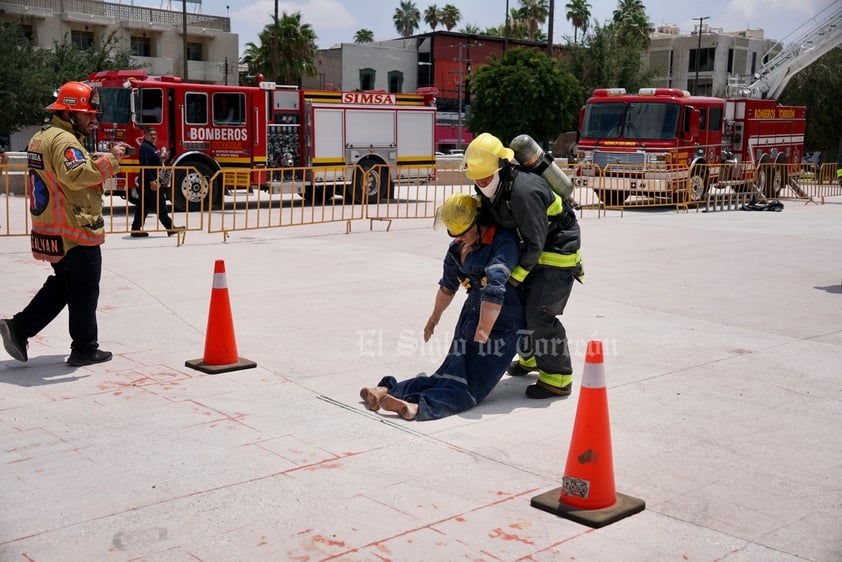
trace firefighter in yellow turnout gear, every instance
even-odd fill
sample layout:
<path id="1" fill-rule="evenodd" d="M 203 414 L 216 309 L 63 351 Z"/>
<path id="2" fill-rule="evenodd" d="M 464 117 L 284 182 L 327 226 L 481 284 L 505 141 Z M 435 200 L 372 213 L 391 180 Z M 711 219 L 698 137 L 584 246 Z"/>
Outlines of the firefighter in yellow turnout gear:
<path id="1" fill-rule="evenodd" d="M 116 144 L 105 154 L 98 156 L 90 155 L 82 141 L 96 129 L 99 110 L 98 90 L 80 82 L 68 82 L 60 87 L 55 101 L 45 109 L 54 113 L 51 121 L 33 135 L 27 147 L 27 155 L 31 226 L 31 246 L 33 258 L 50 262 L 53 272 L 27 306 L 11 318 L 0 320 L 0 331 L 5 349 L 15 360 L 28 361 L 28 340 L 39 333 L 67 307 L 71 349 L 67 364 L 73 366 L 86 366 L 111 360 L 113 353 L 99 349 L 96 313 L 102 264 L 101 246 L 105 239 L 105 224 L 102 207 L 103 182 L 119 172 L 119 160 L 125 155 L 125 144 Z"/>
<path id="2" fill-rule="evenodd" d="M 525 396 L 536 399 L 570 395 L 572 387 L 573 373 L 566 331 L 558 317 L 563 314 L 575 280 L 583 281 L 583 269 L 580 256 L 580 231 L 574 210 L 550 186 L 544 178 L 518 165 L 513 161 L 514 152 L 493 135 L 483 132 L 470 143 L 464 155 L 463 169 L 481 196 L 482 208 L 501 226 L 517 233 L 522 251 L 520 262 L 511 274 L 510 284 L 522 284 L 525 297 L 526 326 L 519 344 L 519 358 L 509 366 L 508 375 L 521 376 L 533 371 L 538 371 L 538 382 L 527 387 Z"/>

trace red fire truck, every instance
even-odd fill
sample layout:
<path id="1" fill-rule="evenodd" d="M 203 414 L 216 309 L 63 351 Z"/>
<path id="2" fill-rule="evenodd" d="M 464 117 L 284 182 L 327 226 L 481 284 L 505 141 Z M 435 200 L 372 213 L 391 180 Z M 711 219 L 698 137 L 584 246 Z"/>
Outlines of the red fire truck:
<path id="1" fill-rule="evenodd" d="M 652 196 L 683 197 L 679 192 L 687 186 L 690 201 L 702 201 L 710 188 L 730 186 L 737 190 L 756 189 L 767 196 L 775 196 L 798 170 L 803 152 L 806 107 L 782 106 L 769 99 L 726 99 L 690 95 L 688 91 L 672 88 L 643 88 L 636 94 L 627 94 L 623 88 L 595 90 L 581 112 L 578 157 L 583 175 L 612 177 L 611 181 L 591 185 L 606 204 L 618 205 L 634 194 Z"/>
<path id="2" fill-rule="evenodd" d="M 100 71 L 89 75 L 87 83 L 98 87 L 103 111 L 95 138 L 95 150 L 106 151 L 112 142 L 126 142 L 136 148 L 142 141 L 144 127 L 156 128 L 159 147 L 168 149 L 167 165 L 174 166 L 174 207 L 178 210 L 196 210 L 208 205 L 221 206 L 224 188 L 220 171 L 243 170 L 235 187 L 271 189 L 291 176 L 264 168 L 295 168 L 294 181 L 304 198 L 316 198 L 327 184 L 340 187 L 343 197 L 345 184 L 354 185 L 354 201 L 361 202 L 365 193 L 370 198 L 389 198 L 393 183 L 411 174 L 405 169 L 434 170 L 435 90 L 414 94 L 391 94 L 383 92 L 330 92 L 278 87 L 273 83 L 260 81 L 258 86 L 235 86 L 189 83 L 172 76 L 151 76 L 140 70 Z M 128 174 L 124 183 L 113 187 L 131 200 L 137 174 Z M 124 166 L 138 165 L 137 155 L 123 159 Z"/>
<path id="3" fill-rule="evenodd" d="M 380 91 L 326 91 L 271 88 L 272 123 L 269 127 L 269 145 L 270 161 L 275 168 L 308 168 L 306 182 L 293 182 L 305 199 L 322 200 L 325 190 L 337 186 L 353 185 L 353 201 L 361 202 L 365 196 L 370 201 L 391 198 L 394 182 L 410 180 L 425 181 L 435 176 L 435 125 L 436 121 L 435 88 L 421 88 L 414 94 L 397 94 Z M 282 174 L 283 179 L 296 176 L 295 170 Z"/>

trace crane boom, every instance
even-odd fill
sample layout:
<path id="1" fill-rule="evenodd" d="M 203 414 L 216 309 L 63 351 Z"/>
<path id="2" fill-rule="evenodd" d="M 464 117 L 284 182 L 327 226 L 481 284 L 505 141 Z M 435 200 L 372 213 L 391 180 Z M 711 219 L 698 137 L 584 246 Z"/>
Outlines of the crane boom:
<path id="1" fill-rule="evenodd" d="M 775 43 L 762 58 L 767 62 L 754 76 L 754 81 L 747 85 L 741 85 L 729 79 L 728 96 L 764 99 L 774 99 L 778 98 L 792 77 L 835 47 L 842 44 L 842 1 L 834 0 L 833 2 L 782 40 Z M 791 36 L 796 36 L 795 40 L 787 41 Z"/>

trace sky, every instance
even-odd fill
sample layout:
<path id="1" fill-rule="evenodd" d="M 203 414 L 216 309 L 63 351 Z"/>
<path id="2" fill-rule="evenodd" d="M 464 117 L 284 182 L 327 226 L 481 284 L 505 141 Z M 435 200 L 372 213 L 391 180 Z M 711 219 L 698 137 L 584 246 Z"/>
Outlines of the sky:
<path id="1" fill-rule="evenodd" d="M 712 28 L 728 32 L 762 28 L 766 38 L 792 42 L 809 30 L 822 18 L 842 8 L 842 0 L 706 0 L 699 3 L 679 0 L 642 0 L 650 21 L 656 26 L 667 24 L 678 25 L 683 35 L 692 32 L 700 17 L 708 17 L 704 22 Z M 375 40 L 386 40 L 398 38 L 392 18 L 401 0 L 300 0 L 291 2 L 277 0 L 278 15 L 299 12 L 303 23 L 310 24 L 316 35 L 318 48 L 329 48 L 343 42 L 352 42 L 356 31 L 362 28 L 372 30 Z M 257 42 L 257 34 L 271 19 L 275 12 L 276 0 L 201 0 L 201 6 L 188 0 L 187 11 L 231 17 L 232 32 L 239 34 L 240 56 L 247 42 Z M 510 10 L 520 6 L 519 0 L 413 0 L 422 15 L 418 34 L 432 30 L 423 23 L 423 13 L 429 5 L 434 4 L 440 8 L 447 4 L 453 4 L 461 11 L 462 19 L 453 31 L 458 31 L 469 23 L 482 29 L 504 24 L 507 4 Z M 573 28 L 565 18 L 567 0 L 555 0 L 554 43 L 562 44 L 573 37 Z M 593 18 L 601 24 L 611 19 L 618 0 L 588 0 Z M 130 0 L 132 4 L 171 9 L 181 11 L 181 0 Z M 546 22 L 542 28 L 547 32 Z"/>

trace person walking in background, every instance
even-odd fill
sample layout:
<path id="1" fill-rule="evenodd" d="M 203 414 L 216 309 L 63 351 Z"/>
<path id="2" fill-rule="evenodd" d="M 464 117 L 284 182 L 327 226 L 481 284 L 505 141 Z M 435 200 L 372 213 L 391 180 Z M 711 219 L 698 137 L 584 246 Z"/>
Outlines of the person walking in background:
<path id="1" fill-rule="evenodd" d="M 167 201 L 159 176 L 163 162 L 156 144 L 157 138 L 157 131 L 152 127 L 145 127 L 144 132 L 144 137 L 139 149 L 138 157 L 141 168 L 139 178 L 142 189 L 135 207 L 133 220 L 131 228 L 131 237 L 147 237 L 148 233 L 142 230 L 151 206 L 155 205 L 155 211 L 161 223 L 167 231 L 168 236 L 171 236 L 184 227 L 174 227 L 167 210 Z"/>
<path id="2" fill-rule="evenodd" d="M 463 169 L 481 197 L 482 207 L 501 226 L 518 234 L 522 247 L 520 262 L 512 273 L 512 283 L 522 284 L 526 303 L 526 329 L 519 346 L 520 358 L 510 366 L 508 373 L 513 376 L 522 376 L 537 370 L 539 380 L 526 388 L 526 397 L 538 399 L 570 395 L 572 388 L 572 365 L 565 328 L 558 318 L 563 313 L 572 290 L 574 279 L 581 282 L 584 274 L 580 256 L 580 230 L 575 213 L 570 204 L 554 191 L 543 177 L 513 163 L 514 152 L 493 135 L 483 132 L 470 142 L 463 159 Z"/>
<path id="3" fill-rule="evenodd" d="M 98 91 L 81 82 L 68 82 L 61 86 L 55 101 L 45 109 L 54 112 L 51 121 L 32 136 L 27 148 L 28 177 L 30 197 L 31 231 L 31 245 L 33 257 L 51 263 L 53 273 L 25 308 L 11 318 L 0 320 L 0 333 L 5 349 L 15 360 L 28 361 L 28 339 L 35 336 L 67 307 L 69 314 L 69 332 L 72 340 L 68 366 L 83 366 L 112 360 L 112 352 L 99 350 L 96 312 L 102 264 L 101 246 L 105 238 L 102 199 L 105 180 L 120 172 L 119 160 L 125 155 L 126 145 L 116 143 L 107 153 L 95 158 L 84 148 L 83 141 L 96 127 L 99 104 Z"/>
<path id="4" fill-rule="evenodd" d="M 437 223 L 445 226 L 449 235 L 454 238 L 444 258 L 443 273 L 435 299 L 433 310 L 424 328 L 424 342 L 429 341 L 443 313 L 461 285 L 467 288 L 467 297 L 462 308 L 447 355 L 439 368 L 430 376 L 418 376 L 399 382 L 392 376 L 383 377 L 375 387 L 365 387 L 359 391 L 369 410 L 376 411 L 381 408 L 397 413 L 406 420 L 433 420 L 458 413 L 478 405 L 498 383 L 516 352 L 518 335 L 524 324 L 523 302 L 520 290 L 507 282 L 519 259 L 518 241 L 513 234 L 478 216 L 479 204 L 478 199 L 466 193 L 457 193 L 450 196 L 437 212 Z"/>

